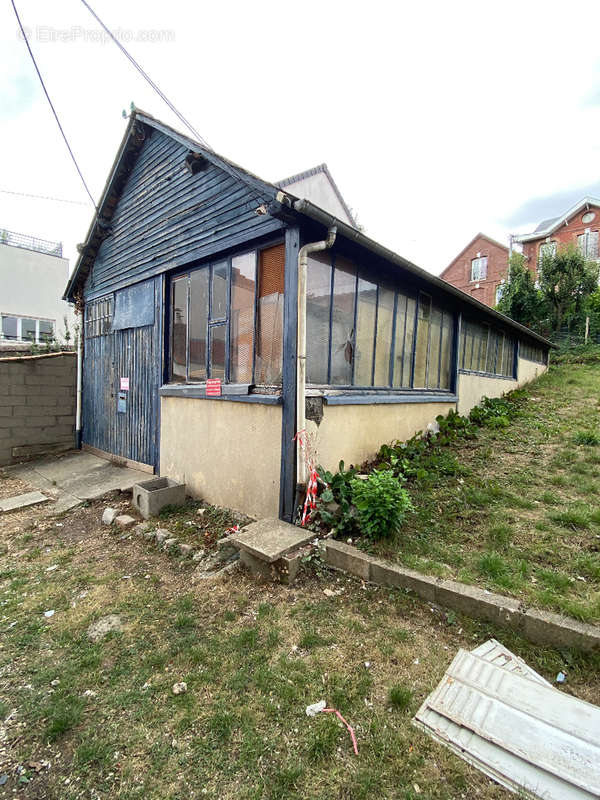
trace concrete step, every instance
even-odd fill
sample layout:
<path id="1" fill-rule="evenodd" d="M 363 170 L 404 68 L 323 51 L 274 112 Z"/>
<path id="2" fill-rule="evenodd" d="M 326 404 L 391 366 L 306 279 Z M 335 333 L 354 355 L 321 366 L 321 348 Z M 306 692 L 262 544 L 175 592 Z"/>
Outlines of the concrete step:
<path id="1" fill-rule="evenodd" d="M 229 537 L 229 542 L 242 551 L 247 552 L 266 563 L 272 563 L 277 561 L 287 554 L 301 547 L 315 538 L 315 533 L 279 520 L 266 518 L 248 525 L 239 532 Z"/>

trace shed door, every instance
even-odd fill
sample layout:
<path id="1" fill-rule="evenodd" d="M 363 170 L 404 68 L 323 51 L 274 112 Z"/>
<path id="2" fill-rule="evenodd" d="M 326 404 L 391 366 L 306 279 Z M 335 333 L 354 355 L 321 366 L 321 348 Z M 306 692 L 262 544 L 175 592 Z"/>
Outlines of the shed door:
<path id="1" fill-rule="evenodd" d="M 160 279 L 153 279 L 86 304 L 83 380 L 83 443 L 113 455 L 157 468 L 159 461 L 159 413 L 158 390 L 161 378 L 161 330 L 159 310 L 162 287 Z"/>

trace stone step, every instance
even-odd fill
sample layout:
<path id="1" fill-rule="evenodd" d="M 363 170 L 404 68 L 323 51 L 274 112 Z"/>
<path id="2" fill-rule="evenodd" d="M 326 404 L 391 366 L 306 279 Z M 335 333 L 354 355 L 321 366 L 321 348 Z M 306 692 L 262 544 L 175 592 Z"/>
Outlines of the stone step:
<path id="1" fill-rule="evenodd" d="M 315 533 L 280 520 L 266 518 L 250 524 L 245 527 L 239 532 L 229 537 L 228 542 L 244 552 L 248 553 L 256 558 L 269 564 L 279 561 L 282 557 L 303 546 L 315 538 Z"/>
<path id="2" fill-rule="evenodd" d="M 15 512 L 25 508 L 47 502 L 51 499 L 49 498 L 38 491 L 35 491 L 20 495 L 6 498 L 0 500 L 0 513 L 4 513 Z"/>

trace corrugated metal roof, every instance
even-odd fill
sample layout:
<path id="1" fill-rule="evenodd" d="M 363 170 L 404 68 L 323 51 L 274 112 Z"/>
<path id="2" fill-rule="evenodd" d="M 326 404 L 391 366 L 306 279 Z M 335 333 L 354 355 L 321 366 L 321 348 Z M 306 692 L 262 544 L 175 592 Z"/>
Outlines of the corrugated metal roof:
<path id="1" fill-rule="evenodd" d="M 492 639 L 472 653 L 460 650 L 437 688 L 425 701 L 414 719 L 417 725 L 512 791 L 524 790 L 531 796 L 552 800 L 599 797 L 600 789 L 600 709 L 556 690 L 523 662 Z"/>

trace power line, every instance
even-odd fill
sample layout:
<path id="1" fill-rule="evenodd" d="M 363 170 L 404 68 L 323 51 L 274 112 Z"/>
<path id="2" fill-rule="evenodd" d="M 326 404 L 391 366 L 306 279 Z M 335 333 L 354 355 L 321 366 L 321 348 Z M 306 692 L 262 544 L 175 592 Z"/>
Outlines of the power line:
<path id="1" fill-rule="evenodd" d="M 102 21 L 86 1 L 87 0 L 80 0 L 83 4 L 102 28 L 136 69 L 179 119 L 192 133 L 197 140 L 207 148 L 213 150 L 208 143 L 177 109 L 143 69 L 140 65 L 114 35 L 111 31 Z"/>
<path id="2" fill-rule="evenodd" d="M 58 116 L 47 90 L 43 79 L 34 56 L 17 10 L 14 0 L 10 0 L 23 38 L 42 87 L 62 136 L 73 162 L 92 204 L 97 211 L 96 204 L 84 178 L 61 124 Z"/>
<path id="3" fill-rule="evenodd" d="M 69 199 L 50 196 L 45 196 L 3 189 L 0 189 L 0 193 L 28 198 L 73 204 L 85 206 L 87 207 L 87 202 L 78 201 Z"/>

